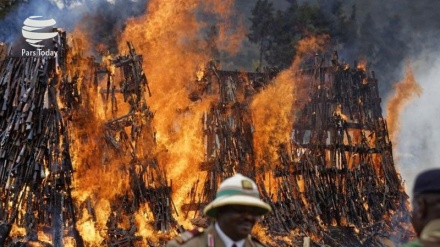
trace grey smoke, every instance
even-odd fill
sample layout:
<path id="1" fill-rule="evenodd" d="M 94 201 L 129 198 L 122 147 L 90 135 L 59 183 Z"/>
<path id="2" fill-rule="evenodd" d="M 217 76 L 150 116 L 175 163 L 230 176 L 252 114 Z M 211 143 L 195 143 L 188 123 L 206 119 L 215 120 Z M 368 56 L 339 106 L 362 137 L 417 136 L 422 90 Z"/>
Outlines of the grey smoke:
<path id="1" fill-rule="evenodd" d="M 130 17 L 135 17 L 144 14 L 148 0 L 133 0 L 129 1 L 125 0 L 53 0 L 49 1 L 45 0 L 31 0 L 20 4 L 14 9 L 2 20 L 0 20 L 0 41 L 17 45 L 23 42 L 21 36 L 21 29 L 24 20 L 30 16 L 38 15 L 55 19 L 57 27 L 69 32 L 73 31 L 77 24 L 81 22 L 86 23 L 87 30 L 95 43 L 105 43 L 106 45 L 115 47 L 116 37 L 115 35 L 123 29 L 126 20 Z"/>
<path id="2" fill-rule="evenodd" d="M 407 191 L 411 197 L 415 176 L 422 171 L 435 167 L 440 169 L 440 153 L 438 149 L 440 146 L 440 132 L 438 120 L 440 119 L 440 85 L 439 81 L 440 75 L 440 59 L 437 55 L 440 51 L 440 46 L 438 46 L 422 52 L 412 62 L 412 67 L 416 80 L 422 88 L 423 92 L 421 96 L 412 100 L 407 105 L 401 116 L 401 125 L 399 133 L 399 142 L 397 145 L 397 152 L 395 157 L 405 183 Z"/>
<path id="3" fill-rule="evenodd" d="M 408 49 L 403 55 L 405 60 L 410 61 L 416 81 L 421 85 L 423 91 L 421 96 L 408 102 L 401 116 L 401 125 L 398 132 L 399 142 L 394 145 L 395 151 L 395 163 L 405 182 L 407 193 L 412 196 L 411 192 L 415 177 L 420 172 L 427 169 L 440 166 L 440 153 L 437 149 L 440 145 L 440 132 L 437 121 L 440 115 L 440 85 L 437 80 L 440 76 L 440 60 L 437 55 L 440 51 L 440 20 L 438 13 L 440 2 L 424 0 L 419 1 L 403 0 L 382 1 L 378 0 L 370 1 L 356 1 L 360 18 L 366 13 L 371 13 L 377 24 L 386 23 L 387 19 L 397 15 L 401 18 L 403 29 L 399 39 L 407 44 Z M 403 79 L 404 73 L 403 69 L 404 60 L 402 66 L 393 71 L 381 71 L 381 68 L 374 68 L 378 74 L 395 73 L 401 77 L 397 80 Z M 390 87 L 390 90 L 381 91 L 384 107 L 387 101 L 393 91 Z M 399 46 L 391 47 L 397 52 L 404 52 Z M 393 84 L 398 81 L 380 82 Z"/>

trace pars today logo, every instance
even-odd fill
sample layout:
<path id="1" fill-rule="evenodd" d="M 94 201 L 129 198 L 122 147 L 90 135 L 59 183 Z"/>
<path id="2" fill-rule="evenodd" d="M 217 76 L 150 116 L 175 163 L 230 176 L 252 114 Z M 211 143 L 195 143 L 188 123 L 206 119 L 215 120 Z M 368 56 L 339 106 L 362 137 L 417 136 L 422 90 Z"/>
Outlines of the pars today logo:
<path id="1" fill-rule="evenodd" d="M 30 16 L 22 23 L 24 24 L 22 28 L 22 34 L 28 44 L 38 49 L 30 51 L 22 48 L 22 56 L 57 56 L 57 51 L 49 50 L 43 50 L 44 45 L 39 43 L 44 40 L 51 39 L 58 35 L 58 32 L 48 32 L 43 30 L 54 26 L 57 22 L 53 19 L 46 19 L 42 16 Z"/>

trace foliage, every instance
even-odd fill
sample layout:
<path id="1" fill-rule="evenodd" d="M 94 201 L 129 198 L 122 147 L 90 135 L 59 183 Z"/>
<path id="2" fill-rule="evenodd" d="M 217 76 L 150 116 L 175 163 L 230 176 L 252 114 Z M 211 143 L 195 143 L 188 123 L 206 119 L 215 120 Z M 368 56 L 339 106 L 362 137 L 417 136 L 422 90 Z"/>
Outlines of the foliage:
<path id="1" fill-rule="evenodd" d="M 312 35 L 317 35 L 329 33 L 330 29 L 330 21 L 318 6 L 307 4 L 300 5 L 295 1 L 289 1 L 290 5 L 285 11 L 278 11 L 272 16 L 273 10 L 272 4 L 265 0 L 259 0 L 252 12 L 249 40 L 254 43 L 260 43 L 260 53 L 269 65 L 284 68 L 289 66 L 295 54 L 294 48 L 298 41 L 305 37 Z"/>
<path id="2" fill-rule="evenodd" d="M 19 0 L 1 0 L 0 3 L 0 20 L 4 18 L 7 13 L 9 13 L 10 10 L 17 6 L 17 4 L 21 1 Z"/>
<path id="3" fill-rule="evenodd" d="M 248 37 L 251 42 L 260 46 L 260 57 L 270 66 L 274 66 L 283 69 L 290 65 L 295 55 L 295 48 L 299 40 L 311 36 L 326 34 L 330 36 L 331 45 L 336 49 L 343 50 L 348 59 L 356 60 L 363 59 L 367 61 L 370 68 L 381 68 L 386 69 L 388 78 L 379 78 L 386 81 L 392 81 L 399 76 L 392 73 L 402 64 L 405 52 L 409 49 L 405 41 L 401 40 L 403 30 L 401 18 L 397 14 L 384 23 L 377 23 L 370 13 L 366 13 L 361 22 L 358 21 L 356 5 L 349 6 L 341 0 L 335 0 L 319 1 L 314 5 L 307 2 L 299 3 L 295 0 L 287 1 L 289 5 L 287 9 L 274 12 L 272 4 L 269 0 L 258 0 L 252 12 L 250 32 Z M 385 87 L 389 87 L 389 83 L 384 83 Z"/>
<path id="4" fill-rule="evenodd" d="M 252 11 L 252 15 L 250 19 L 252 25 L 249 32 L 248 37 L 250 41 L 259 45 L 259 67 L 263 66 L 262 65 L 263 59 L 263 53 L 271 49 L 272 43 L 271 36 L 271 30 L 274 24 L 274 11 L 273 4 L 268 2 L 268 0 L 258 0 L 255 6 Z"/>

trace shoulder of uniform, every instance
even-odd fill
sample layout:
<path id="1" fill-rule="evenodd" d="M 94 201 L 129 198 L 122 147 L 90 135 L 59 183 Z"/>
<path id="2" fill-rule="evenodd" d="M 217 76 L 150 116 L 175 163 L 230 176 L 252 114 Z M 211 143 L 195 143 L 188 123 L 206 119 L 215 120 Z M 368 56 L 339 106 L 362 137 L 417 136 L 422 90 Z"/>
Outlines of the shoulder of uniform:
<path id="1" fill-rule="evenodd" d="M 418 241 L 420 240 L 417 240 L 410 242 L 403 245 L 402 247 L 422 247 L 422 244 Z"/>
<path id="2" fill-rule="evenodd" d="M 182 233 L 178 236 L 173 239 L 177 242 L 177 243 L 181 245 L 185 243 L 193 238 L 198 236 L 202 234 L 204 231 L 204 229 L 202 228 L 195 228 L 191 230 L 188 230 Z"/>
<path id="3" fill-rule="evenodd" d="M 252 235 L 250 237 L 252 241 L 253 242 L 257 243 L 259 245 L 266 247 L 266 245 L 259 240 L 259 239 Z"/>

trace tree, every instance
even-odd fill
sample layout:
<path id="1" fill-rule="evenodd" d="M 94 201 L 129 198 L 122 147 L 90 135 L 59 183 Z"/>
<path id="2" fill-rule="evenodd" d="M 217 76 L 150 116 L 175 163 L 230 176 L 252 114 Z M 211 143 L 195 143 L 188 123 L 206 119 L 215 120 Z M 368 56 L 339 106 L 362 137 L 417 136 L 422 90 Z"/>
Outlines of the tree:
<path id="1" fill-rule="evenodd" d="M 298 11 L 298 20 L 300 28 L 300 32 L 304 35 L 310 35 L 308 34 L 315 35 L 320 34 L 329 33 L 330 29 L 330 22 L 327 15 L 323 12 L 319 6 L 315 6 L 305 3 L 307 4 L 300 5 Z"/>
<path id="2" fill-rule="evenodd" d="M 360 27 L 359 36 L 359 52 L 369 63 L 376 64 L 380 56 L 379 51 L 381 43 L 380 38 L 380 34 L 379 29 L 375 21 L 372 17 L 370 13 L 368 13 L 365 18 Z"/>
<path id="3" fill-rule="evenodd" d="M 266 59 L 269 65 L 277 67 L 281 69 L 289 66 L 295 54 L 294 48 L 296 44 L 300 39 L 301 35 L 298 29 L 297 12 L 297 7 L 292 5 L 285 12 L 278 11 L 275 17 L 275 24 L 271 30 L 272 38 L 273 42 L 272 46 L 268 48 Z"/>
<path id="4" fill-rule="evenodd" d="M 24 1 L 18 0 L 10 0 L 8 1 L 0 1 L 0 20 L 1 20 L 14 8 L 21 2 L 25 2 Z"/>
<path id="5" fill-rule="evenodd" d="M 380 34 L 381 40 L 381 44 L 379 52 L 380 55 L 377 62 L 376 66 L 382 70 L 379 76 L 383 75 L 380 86 L 381 91 L 385 91 L 386 92 L 392 90 L 392 83 L 396 82 L 400 79 L 402 75 L 400 74 L 403 69 L 401 69 L 404 65 L 405 57 L 408 52 L 409 48 L 406 40 L 403 40 L 403 27 L 401 18 L 397 15 L 392 17 L 381 31 Z"/>
<path id="6" fill-rule="evenodd" d="M 271 37 L 271 33 L 270 29 L 273 27 L 274 21 L 274 16 L 273 12 L 274 12 L 273 4 L 265 0 L 258 0 L 255 6 L 252 11 L 252 15 L 250 19 L 252 24 L 250 28 L 250 33 L 248 34 L 248 38 L 251 42 L 259 45 L 259 67 L 262 68 L 263 56 L 264 52 L 269 49 L 272 44 Z"/>
<path id="7" fill-rule="evenodd" d="M 215 60 L 219 59 L 220 57 L 220 52 L 217 45 L 218 33 L 218 28 L 216 25 L 212 25 L 206 32 L 205 40 L 206 44 L 206 49 L 209 53 L 212 59 Z"/>
<path id="8" fill-rule="evenodd" d="M 272 45 L 268 49 L 266 56 L 266 60 L 271 66 L 275 66 L 281 69 L 289 67 L 295 55 L 295 47 L 300 39 L 312 35 L 318 35 L 326 33 L 329 33 L 330 25 L 330 21 L 326 14 L 318 7 L 320 6 L 305 4 L 300 5 L 295 1 L 291 1 L 291 5 L 284 11 L 278 11 L 274 18 L 274 24 L 271 30 Z"/>
<path id="9" fill-rule="evenodd" d="M 357 34 L 356 33 L 357 26 L 356 23 L 356 9 L 355 5 L 352 6 L 351 13 L 347 13 L 343 8 L 344 7 L 342 1 L 338 0 L 332 3 L 331 10 L 331 15 L 330 31 L 330 35 L 334 41 L 334 44 L 339 44 L 351 46 L 356 39 Z"/>

